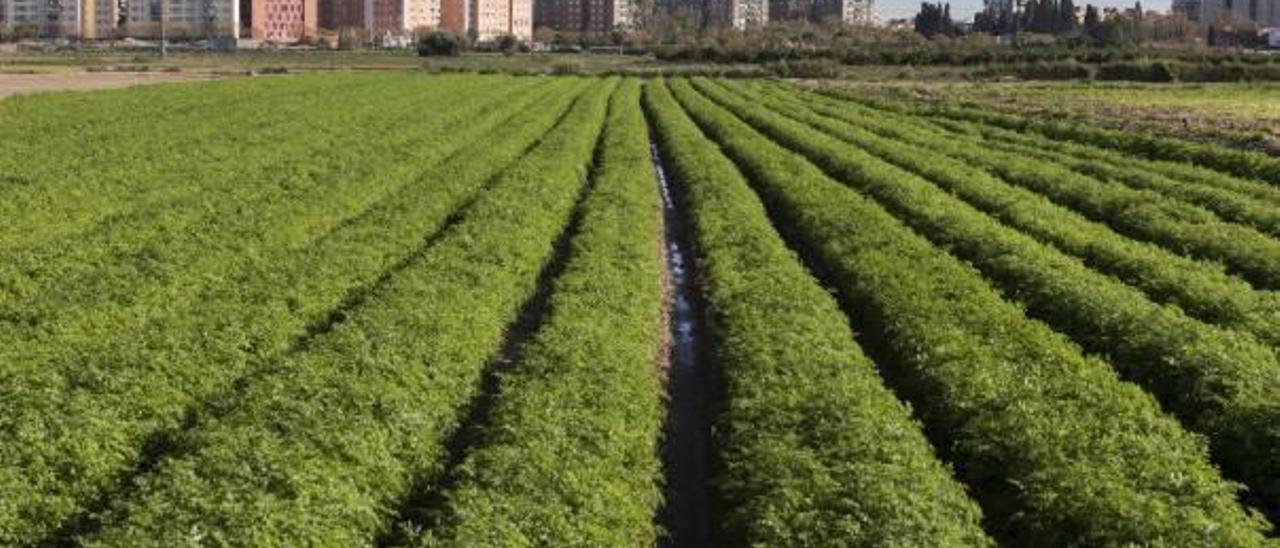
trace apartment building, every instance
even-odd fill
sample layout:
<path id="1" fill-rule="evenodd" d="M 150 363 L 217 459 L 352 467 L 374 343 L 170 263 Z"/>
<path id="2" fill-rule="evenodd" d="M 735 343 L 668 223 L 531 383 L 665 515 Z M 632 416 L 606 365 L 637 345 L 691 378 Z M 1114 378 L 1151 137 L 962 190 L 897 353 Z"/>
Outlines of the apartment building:
<path id="1" fill-rule="evenodd" d="M 319 16 L 317 0 L 252 0 L 249 21 L 250 38 L 277 43 L 296 43 L 316 36 Z"/>
<path id="2" fill-rule="evenodd" d="M 539 0 L 536 5 L 534 25 L 539 28 L 551 28 L 557 30 L 583 32 L 597 34 L 606 33 L 616 28 L 628 26 L 632 23 L 632 0 Z"/>
<path id="3" fill-rule="evenodd" d="M 1191 21 L 1199 21 L 1201 13 L 1201 0 L 1173 0 L 1171 4 L 1171 12 L 1175 14 L 1181 14 Z"/>
<path id="4" fill-rule="evenodd" d="M 364 0 L 364 8 L 363 19 L 365 28 L 376 33 L 400 35 L 424 28 L 434 28 L 440 26 L 442 0 Z M 357 27 L 353 20 L 344 26 Z"/>
<path id="5" fill-rule="evenodd" d="M 815 12 L 813 20 L 817 22 L 836 21 L 848 24 L 871 24 L 874 19 L 874 0 L 816 0 L 815 5 Z"/>
<path id="6" fill-rule="evenodd" d="M 1200 7 L 1200 21 L 1206 23 L 1212 23 L 1221 19 L 1243 20 L 1252 21 L 1262 27 L 1271 27 L 1280 26 L 1280 0 L 1202 0 Z"/>
<path id="7" fill-rule="evenodd" d="M 511 34 L 522 40 L 532 40 L 533 0 L 0 0 L 0 23 L 33 25 L 42 36 L 81 37 L 91 39 L 127 36 L 153 40 L 163 35 L 174 38 L 234 37 L 277 43 L 295 43 L 317 37 L 319 29 L 361 28 L 386 36 L 405 36 L 422 29 L 444 29 L 467 34 L 483 42 Z M 590 20 L 607 20 L 615 16 L 614 3 L 627 0 L 573 0 L 582 2 Z"/>
<path id="8" fill-rule="evenodd" d="M 531 40 L 533 33 L 533 0 L 466 0 L 466 4 L 470 7 L 466 28 L 444 27 L 456 31 L 465 31 L 480 41 L 492 40 L 504 35 L 511 35 L 521 40 Z"/>
<path id="9" fill-rule="evenodd" d="M 40 35 L 48 37 L 77 36 L 81 29 L 81 3 L 77 0 L 0 0 L 0 11 L 6 24 L 15 26 L 20 25 L 34 26 Z"/>
<path id="10" fill-rule="evenodd" d="M 364 9 L 359 21 L 354 17 L 354 11 L 349 6 L 334 10 L 333 28 L 356 27 L 358 22 L 363 22 L 366 29 L 372 32 L 385 35 L 402 35 L 425 29 L 441 29 L 472 36 L 480 41 L 491 40 L 504 35 L 513 35 L 522 40 L 532 40 L 533 16 L 533 0 L 364 0 Z"/>
<path id="11" fill-rule="evenodd" d="M 838 22 L 849 24 L 870 24 L 874 18 L 874 7 L 873 0 L 770 0 L 768 8 L 768 21 L 805 21 L 817 23 Z"/>
<path id="12" fill-rule="evenodd" d="M 704 6 L 704 17 L 707 24 L 713 26 L 720 26 L 741 29 L 763 26 L 769 22 L 769 0 L 707 0 Z"/>
<path id="13" fill-rule="evenodd" d="M 107 5 L 114 0 L 94 0 L 97 4 L 98 22 L 96 33 L 103 37 L 109 28 L 114 32 L 133 37 L 154 39 L 163 35 L 176 38 L 195 38 L 219 36 L 239 37 L 241 13 L 239 0 L 127 0 L 113 7 Z M 118 24 L 112 25 L 108 21 L 114 18 Z"/>

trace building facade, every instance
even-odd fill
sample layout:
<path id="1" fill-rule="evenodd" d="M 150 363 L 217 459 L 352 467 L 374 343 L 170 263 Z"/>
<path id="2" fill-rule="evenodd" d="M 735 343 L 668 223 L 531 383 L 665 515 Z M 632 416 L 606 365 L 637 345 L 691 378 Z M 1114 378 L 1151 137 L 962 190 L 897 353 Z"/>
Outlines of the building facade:
<path id="1" fill-rule="evenodd" d="M 77 0 L 0 0 L 0 11 L 3 15 L 3 21 L 10 26 L 24 26 L 32 28 L 42 37 L 57 37 L 78 36 L 82 26 L 82 4 Z"/>
<path id="2" fill-rule="evenodd" d="M 707 0 L 704 6 L 704 23 L 710 26 L 726 27 L 738 29 L 743 29 L 764 26 L 770 21 L 769 12 L 769 0 Z"/>
<path id="3" fill-rule="evenodd" d="M 318 0 L 251 0 L 251 11 L 249 19 L 249 32 L 252 39 L 276 43 L 295 43 L 316 37 L 318 23 Z"/>
<path id="4" fill-rule="evenodd" d="M 874 19 L 874 7 L 873 0 L 770 0 L 768 7 L 767 21 L 805 21 L 817 23 L 839 22 L 849 24 L 871 24 Z"/>
<path id="5" fill-rule="evenodd" d="M 8 26 L 28 27 L 37 36 L 95 39 L 130 37 L 146 39 L 169 38 L 245 38 L 274 43 L 295 43 L 317 38 L 320 30 L 363 29 L 372 37 L 407 37 L 418 31 L 444 29 L 485 41 L 508 35 L 527 41 L 533 38 L 533 0 L 0 0 L 0 22 Z M 580 3 L 583 20 L 607 31 L 620 16 L 616 4 L 627 0 L 571 0 Z"/>
<path id="6" fill-rule="evenodd" d="M 1211 23 L 1221 20 L 1245 20 L 1254 22 L 1263 27 L 1269 27 L 1280 26 L 1280 0 L 1202 0 L 1200 7 L 1200 22 Z"/>
<path id="7" fill-rule="evenodd" d="M 549 28 L 557 30 L 600 34 L 607 33 L 617 28 L 627 27 L 632 24 L 632 0 L 540 0 L 536 3 L 535 26 L 539 28 Z"/>
<path id="8" fill-rule="evenodd" d="M 188 38 L 239 36 L 241 11 L 239 0 L 125 0 L 112 6 L 109 0 L 95 0 L 98 24 L 94 32 L 100 39 L 110 34 L 152 39 L 161 37 Z M 117 24 L 108 23 L 114 18 Z"/>
<path id="9" fill-rule="evenodd" d="M 1201 14 L 1201 0 L 1173 0 L 1171 6 L 1171 12 L 1175 14 L 1181 14 L 1191 21 L 1199 21 Z"/>

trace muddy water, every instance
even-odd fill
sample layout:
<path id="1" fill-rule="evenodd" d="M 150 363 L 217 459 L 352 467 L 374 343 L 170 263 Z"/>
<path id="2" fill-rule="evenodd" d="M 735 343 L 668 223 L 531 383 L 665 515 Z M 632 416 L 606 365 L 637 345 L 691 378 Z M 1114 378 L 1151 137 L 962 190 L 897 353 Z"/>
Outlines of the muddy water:
<path id="1" fill-rule="evenodd" d="M 710 378 L 702 350 L 704 341 L 692 250 L 692 229 L 668 180 L 656 148 L 651 145 L 651 153 L 663 202 L 665 231 L 664 238 L 668 282 L 670 294 L 668 316 L 670 322 L 671 338 L 667 377 L 668 402 L 663 451 L 667 501 L 659 519 L 669 535 L 659 545 L 668 548 L 710 547 L 712 541 L 709 480 L 711 464 Z"/>

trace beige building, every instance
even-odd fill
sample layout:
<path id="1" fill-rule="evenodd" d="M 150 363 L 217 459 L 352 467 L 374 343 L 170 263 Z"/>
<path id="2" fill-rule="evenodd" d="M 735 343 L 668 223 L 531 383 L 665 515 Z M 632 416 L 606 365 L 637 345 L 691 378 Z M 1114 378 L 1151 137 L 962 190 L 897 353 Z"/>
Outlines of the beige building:
<path id="1" fill-rule="evenodd" d="M 368 30 L 386 35 L 406 35 L 420 30 L 439 29 L 470 35 L 481 41 L 491 40 L 503 35 L 513 35 L 522 40 L 532 40 L 533 0 L 364 0 L 364 13 L 362 18 Z M 358 25 L 336 21 L 337 27 Z"/>

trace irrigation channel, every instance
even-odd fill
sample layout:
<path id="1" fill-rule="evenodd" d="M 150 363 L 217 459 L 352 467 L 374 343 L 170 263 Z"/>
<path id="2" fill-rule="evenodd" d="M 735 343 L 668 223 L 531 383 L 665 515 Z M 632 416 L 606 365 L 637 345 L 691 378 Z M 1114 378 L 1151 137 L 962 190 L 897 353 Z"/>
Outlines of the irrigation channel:
<path id="1" fill-rule="evenodd" d="M 668 399 L 662 458 L 665 471 L 665 503 L 660 519 L 668 534 L 659 544 L 666 548 L 706 547 L 712 544 L 710 488 L 711 466 L 711 423 L 713 382 L 705 355 L 705 326 L 701 314 L 702 308 L 696 284 L 696 260 L 693 250 L 692 226 L 682 211 L 681 198 L 672 188 L 661 161 L 656 145 L 650 144 L 650 153 L 662 198 L 664 223 L 663 242 L 669 298 L 667 314 L 671 331 L 666 376 Z"/>

